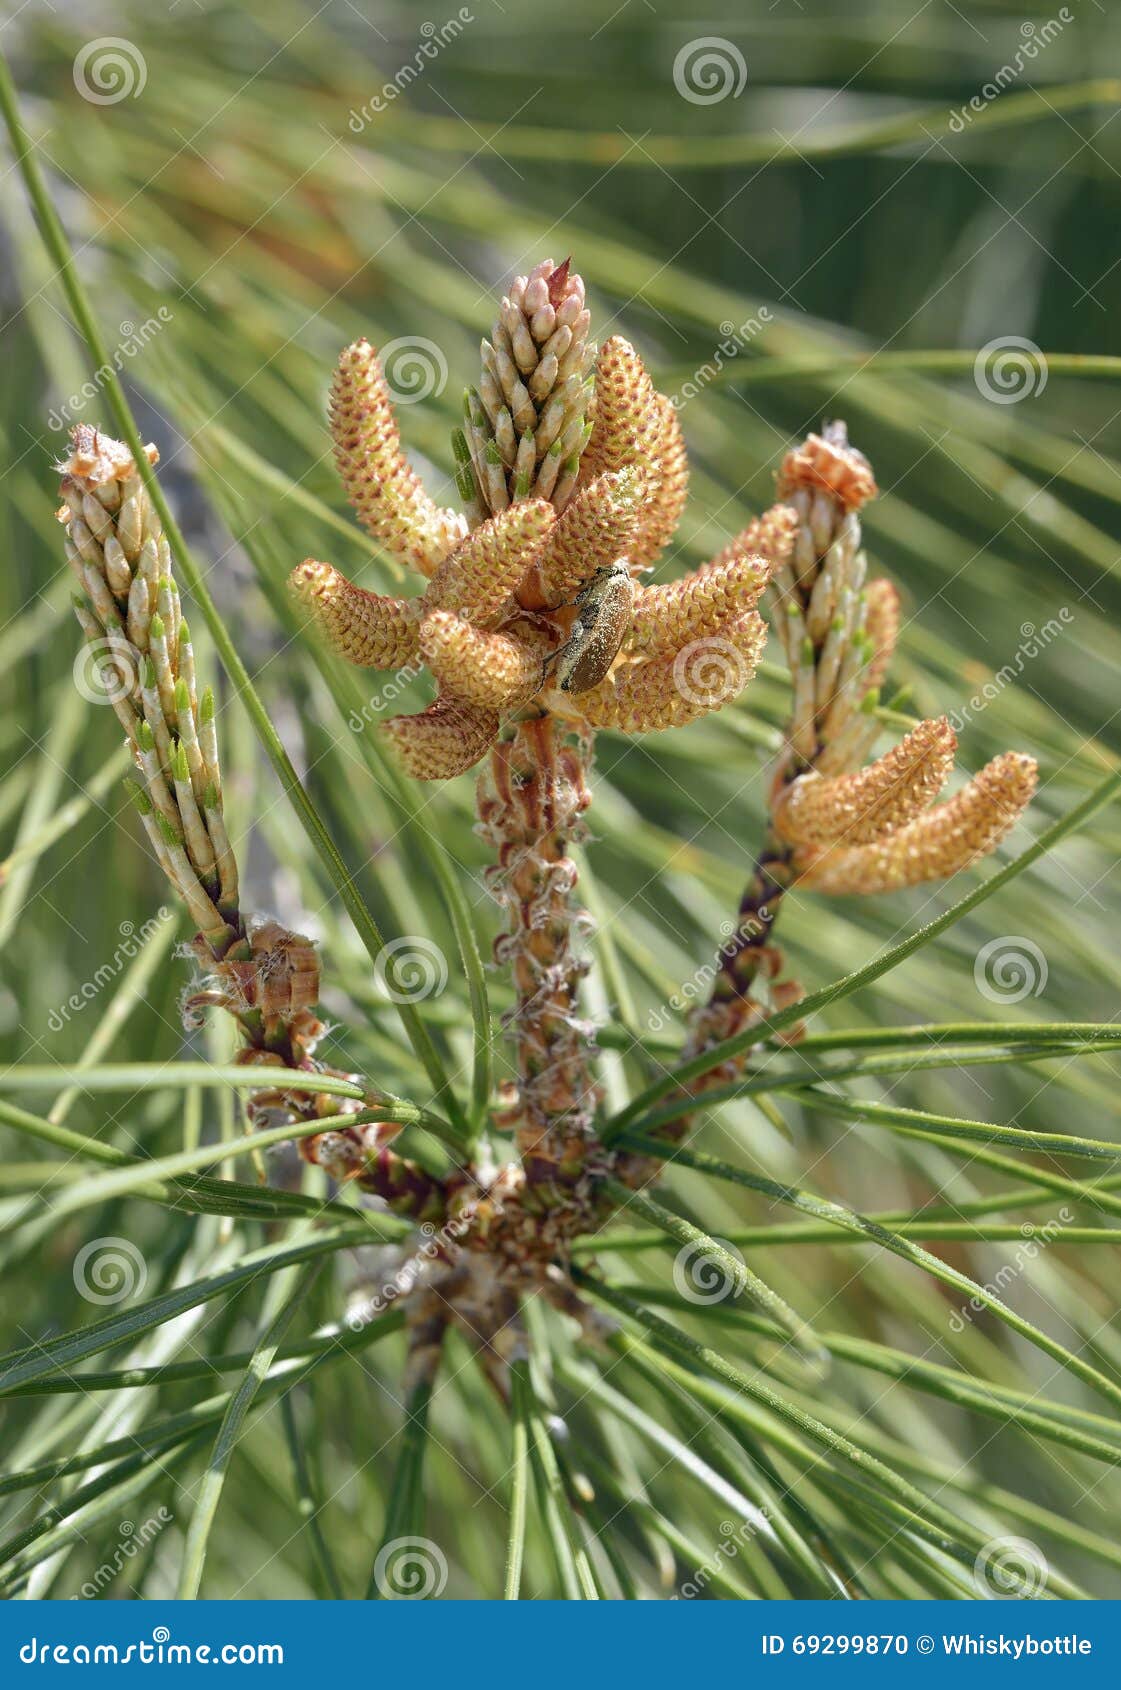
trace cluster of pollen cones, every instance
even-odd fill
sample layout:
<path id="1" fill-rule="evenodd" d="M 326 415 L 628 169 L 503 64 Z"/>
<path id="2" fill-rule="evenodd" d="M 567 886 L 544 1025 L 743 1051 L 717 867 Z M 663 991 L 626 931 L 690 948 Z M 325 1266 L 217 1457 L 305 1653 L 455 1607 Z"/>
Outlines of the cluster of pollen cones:
<path id="1" fill-rule="evenodd" d="M 830 893 L 882 893 L 950 876 L 989 854 L 1016 822 L 1035 790 L 1037 771 L 1033 759 L 1010 751 L 995 758 L 945 804 L 931 807 L 952 773 L 957 739 L 946 717 L 922 720 L 895 746 L 869 765 L 864 762 L 882 728 L 877 713 L 880 686 L 893 656 L 900 623 L 898 592 L 885 578 L 868 581 L 858 513 L 877 491 L 870 467 L 838 422 L 787 455 L 779 473 L 777 492 L 799 519 L 792 553 L 776 569 L 773 587 L 775 619 L 792 673 L 794 710 L 787 750 L 772 789 L 772 826 L 801 885 Z"/>
<path id="2" fill-rule="evenodd" d="M 376 543 L 428 579 L 422 597 L 401 599 L 368 592 L 324 562 L 309 559 L 293 572 L 292 586 L 340 654 L 357 665 L 411 672 L 425 666 L 437 683 L 436 701 L 418 715 L 397 717 L 383 726 L 408 774 L 425 781 L 450 778 L 473 766 L 496 741 L 503 723 L 536 706 L 582 725 L 638 733 L 680 726 L 730 701 L 753 676 L 766 634 L 757 606 L 775 563 L 789 553 L 795 525 L 791 513 L 780 506 L 749 526 L 706 566 L 667 584 L 641 584 L 674 533 L 688 489 L 685 450 L 674 406 L 656 392 L 633 346 L 615 336 L 593 357 L 579 277 L 547 262 L 513 285 L 483 351 L 482 382 L 465 397 L 467 430 L 454 443 L 466 514 L 436 506 L 405 459 L 385 379 L 373 347 L 361 341 L 344 351 L 334 378 L 330 414 L 338 469 L 357 516 Z"/>
<path id="3" fill-rule="evenodd" d="M 711 998 L 691 1014 L 687 1052 L 693 1056 L 761 1022 L 769 1011 L 788 1009 L 803 994 L 798 982 L 782 978 L 785 958 L 770 936 L 782 902 L 791 888 L 837 895 L 887 892 L 947 878 L 988 856 L 1011 830 L 1034 794 L 1038 771 L 1030 756 L 1001 753 L 944 803 L 935 804 L 953 769 L 957 739 L 946 717 L 920 720 L 903 739 L 872 762 L 867 761 L 881 732 L 880 689 L 893 658 L 900 627 L 900 598 L 892 582 L 868 578 L 859 512 L 878 492 L 870 466 L 838 421 L 788 453 L 777 476 L 777 495 L 795 523 L 792 546 L 774 567 L 770 591 L 772 620 L 792 675 L 792 715 L 769 794 L 769 826 L 742 898 L 734 938 L 721 952 L 721 965 Z M 734 1077 L 743 1064 L 736 1059 L 698 1080 L 695 1090 Z"/>

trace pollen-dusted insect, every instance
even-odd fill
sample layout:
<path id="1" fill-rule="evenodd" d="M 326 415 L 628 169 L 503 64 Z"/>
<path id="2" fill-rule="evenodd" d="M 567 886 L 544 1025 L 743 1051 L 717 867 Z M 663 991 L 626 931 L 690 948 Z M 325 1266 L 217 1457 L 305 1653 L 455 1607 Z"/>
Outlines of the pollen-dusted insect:
<path id="1" fill-rule="evenodd" d="M 555 663 L 561 691 L 576 693 L 588 691 L 604 679 L 622 644 L 632 621 L 635 589 L 628 563 L 620 561 L 597 571 L 578 592 L 575 602 L 578 612 L 567 639 L 549 659 L 547 665 Z"/>

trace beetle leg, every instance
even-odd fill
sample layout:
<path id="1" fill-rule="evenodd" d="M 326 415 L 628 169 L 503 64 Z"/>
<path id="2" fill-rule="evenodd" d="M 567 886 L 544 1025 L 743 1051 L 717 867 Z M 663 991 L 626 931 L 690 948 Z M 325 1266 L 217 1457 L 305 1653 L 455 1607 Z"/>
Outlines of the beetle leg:
<path id="1" fill-rule="evenodd" d="M 586 630 L 580 620 L 576 620 L 572 625 L 569 636 L 543 660 L 541 685 L 544 686 L 550 670 L 554 666 L 581 641 Z"/>

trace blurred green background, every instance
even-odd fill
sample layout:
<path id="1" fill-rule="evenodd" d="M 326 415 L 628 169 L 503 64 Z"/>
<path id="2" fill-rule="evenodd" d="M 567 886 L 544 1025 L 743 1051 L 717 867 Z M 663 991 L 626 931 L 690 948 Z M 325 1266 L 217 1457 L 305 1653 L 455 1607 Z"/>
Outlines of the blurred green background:
<path id="1" fill-rule="evenodd" d="M 363 744 L 374 723 L 425 690 L 387 699 L 378 675 L 325 676 L 291 616 L 282 585 L 291 565 L 312 554 L 383 590 L 399 577 L 350 521 L 330 463 L 323 408 L 333 359 L 350 338 L 402 343 L 401 428 L 433 491 L 451 499 L 449 433 L 502 284 L 544 256 L 571 257 L 588 281 L 595 337 L 626 333 L 681 408 L 693 464 L 692 499 L 664 573 L 711 555 L 768 499 L 787 444 L 838 414 L 874 465 L 883 494 L 866 515 L 871 566 L 899 583 L 907 607 L 894 707 L 913 716 L 958 710 L 963 771 L 1011 745 L 1039 757 L 1042 783 L 1019 844 L 1084 797 L 1118 750 L 1120 433 L 1116 373 L 1053 356 L 1116 354 L 1121 242 L 1121 85 L 1109 8 L 923 4 L 652 5 L 479 0 L 446 14 L 366 2 L 44 6 L 31 0 L 0 31 L 57 205 L 161 472 L 254 679 L 385 931 L 448 938 L 445 918 Z M 5 466 L 0 587 L 2 1060 L 35 1064 L 222 1054 L 221 1033 L 185 1035 L 177 1008 L 186 975 L 163 931 L 130 956 L 165 891 L 120 796 L 116 722 L 73 687 L 77 640 L 53 507 L 65 422 L 108 420 L 8 158 L 0 185 L 0 455 Z M 761 826 L 763 777 L 787 708 L 778 652 L 736 707 L 673 737 L 601 742 L 585 891 L 603 928 L 589 989 L 592 1012 L 676 1048 L 665 1000 L 707 958 L 734 905 Z M 1118 814 L 1110 811 L 941 941 L 834 1013 L 836 1025 L 1016 1018 L 1112 1020 L 1118 999 Z M 223 698 L 221 730 L 250 908 L 269 910 L 323 940 L 331 1059 L 418 1097 L 422 1082 L 335 898 L 299 837 L 235 699 Z M 807 1246 L 754 1252 L 758 1269 L 825 1323 L 1081 1402 L 1048 1361 L 981 1320 L 950 1333 L 944 1295 L 915 1272 L 842 1250 Z M 838 1368 L 837 1410 L 962 1475 L 955 1506 L 985 1508 L 982 1485 L 1004 1486 L 1110 1537 L 1119 1486 L 1081 1457 L 853 1369 Z M 128 1202 L 56 1225 L 39 1213 L 27 1148 L 11 1140 L 0 1259 L 11 1346 L 84 1321 L 71 1266 L 83 1239 L 125 1233 L 145 1254 L 149 1292 L 238 1245 L 229 1230 Z M 1001 1183 L 991 1169 L 790 1107 L 764 1114 L 748 1101 L 721 1111 L 705 1142 L 862 1207 L 914 1207 L 943 1187 L 959 1202 Z M 394 1371 L 379 1351 L 360 1383 L 344 1369 L 298 1405 L 348 1594 L 364 1579 L 394 1457 Z M 432 1531 L 453 1562 L 448 1595 L 492 1594 L 502 1575 L 501 1426 L 466 1373 L 436 1404 Z M 292 1504 L 288 1444 L 273 1414 L 233 1472 L 203 1594 L 322 1595 Z M 918 1074 L 881 1081 L 867 1095 L 984 1119 L 1113 1137 L 1117 1088 L 1110 1058 Z M 1121 1360 L 1114 1250 L 1059 1242 L 1007 1293 L 1027 1315 L 1105 1368 Z M 793 972 L 813 989 L 960 894 L 959 886 L 862 903 L 791 898 L 783 926 Z M 28 1104 L 134 1150 L 238 1129 L 219 1095 L 79 1093 Z M 422 818 L 459 865 L 485 945 L 495 932 L 466 780 L 421 796 Z M 9 1404 L 3 1434 L 20 1449 L 55 1448 L 141 1412 L 113 1399 Z M 978 948 L 1003 935 L 1027 935 L 1046 961 L 1038 994 L 990 996 L 974 984 Z M 174 1579 L 176 1524 L 106 1592 L 160 1595 Z M 202 1316 L 178 1342 L 236 1351 L 253 1328 L 244 1297 Z M 679 1185 L 715 1233 L 770 1215 L 760 1200 Z M 95 1537 L 40 1565 L 33 1592 L 70 1595 L 103 1551 Z M 463 994 L 456 981 L 425 1009 L 453 1057 L 469 1049 Z M 310 1314 L 326 1320 L 367 1267 L 348 1258 L 319 1277 Z M 1098 1594 L 1117 1594 L 1117 1570 L 1067 1544 L 1065 1563 Z M 1006 1245 L 941 1247 L 982 1281 L 1009 1257 Z M 715 1517 L 671 1476 L 658 1482 L 706 1543 Z M 34 1516 L 26 1496 L 8 1503 L 12 1533 Z M 80 1010 L 59 1008 L 106 969 Z M 611 1057 L 609 1085 L 634 1079 Z"/>

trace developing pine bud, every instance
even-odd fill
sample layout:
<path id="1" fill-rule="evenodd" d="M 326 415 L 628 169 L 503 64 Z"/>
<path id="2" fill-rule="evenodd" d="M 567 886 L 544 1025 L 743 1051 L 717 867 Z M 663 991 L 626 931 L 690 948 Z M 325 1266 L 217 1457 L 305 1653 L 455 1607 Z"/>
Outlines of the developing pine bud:
<path id="1" fill-rule="evenodd" d="M 62 490 L 66 503 L 59 515 L 68 527 L 68 550 L 78 559 L 89 596 L 75 609 L 87 639 L 110 647 L 115 660 L 112 702 L 133 751 L 136 778 L 128 783 L 128 799 L 137 808 L 161 866 L 216 954 L 223 954 L 242 926 L 236 899 L 237 877 L 222 818 L 215 746 L 212 767 L 203 760 L 196 717 L 194 658 L 171 566 L 171 556 L 156 513 L 124 446 L 83 425 L 72 433 L 72 455 L 64 467 Z M 199 801 L 211 788 L 215 800 L 205 821 Z M 209 893 L 222 890 L 223 910 L 219 916 Z M 217 863 L 215 839 L 221 841 L 223 860 Z M 213 701 L 207 733 L 213 742 Z"/>
<path id="2" fill-rule="evenodd" d="M 589 320 L 581 278 L 570 272 L 568 261 L 558 267 L 546 259 L 526 277 L 517 277 L 502 302 L 490 337 L 482 342 L 483 369 L 478 390 L 469 390 L 465 405 L 465 433 L 479 498 L 493 514 L 505 510 L 513 500 L 533 498 L 549 499 L 561 511 L 575 483 L 584 437 L 584 422 L 590 396 L 584 382 L 593 354 L 587 343 Z"/>

